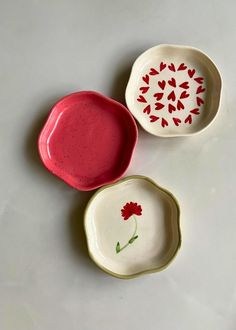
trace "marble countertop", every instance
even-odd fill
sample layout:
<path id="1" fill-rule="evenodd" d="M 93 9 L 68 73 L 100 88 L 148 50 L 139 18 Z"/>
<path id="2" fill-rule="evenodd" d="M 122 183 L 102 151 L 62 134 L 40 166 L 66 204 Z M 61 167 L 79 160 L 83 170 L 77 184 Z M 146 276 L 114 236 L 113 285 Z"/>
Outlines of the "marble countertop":
<path id="1" fill-rule="evenodd" d="M 235 242 L 236 224 L 235 190 L 236 180 L 236 98 L 235 94 L 236 78 L 235 45 L 236 25 L 235 20 L 236 2 L 232 0 L 224 1 L 170 1 L 148 0 L 144 2 L 96 0 L 78 1 L 14 0 L 0 2 L 0 102 L 1 106 L 0 131 L 0 148 L 1 152 L 0 175 L 0 330 L 89 330 L 93 329 L 110 330 L 142 329 L 155 330 L 236 330 L 236 246 Z M 220 114 L 212 126 L 202 133 L 193 137 L 162 139 L 151 136 L 139 128 L 139 141 L 128 174 L 140 174 L 149 176 L 175 194 L 181 204 L 183 243 L 180 253 L 174 262 L 163 272 L 125 281 L 114 278 L 100 271 L 88 257 L 83 227 L 83 209 L 93 193 L 75 191 L 46 171 L 40 163 L 36 149 L 37 136 L 51 106 L 60 98 L 68 93 L 80 90 L 97 90 L 124 103 L 124 92 L 132 63 L 138 55 L 148 48 L 161 43 L 190 45 L 199 48 L 210 56 L 216 63 L 222 75 L 224 87 Z"/>

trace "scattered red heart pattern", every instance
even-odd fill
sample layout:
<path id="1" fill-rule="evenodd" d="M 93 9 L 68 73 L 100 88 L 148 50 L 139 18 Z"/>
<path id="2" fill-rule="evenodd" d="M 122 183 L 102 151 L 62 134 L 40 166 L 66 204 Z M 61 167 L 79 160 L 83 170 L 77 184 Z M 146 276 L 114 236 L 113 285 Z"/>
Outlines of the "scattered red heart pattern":
<path id="1" fill-rule="evenodd" d="M 170 122 L 169 123 L 170 117 L 175 126 L 178 127 L 182 124 L 190 125 L 193 123 L 194 117 L 200 115 L 201 106 L 204 105 L 203 95 L 206 90 L 204 83 L 204 78 L 200 76 L 197 76 L 197 71 L 193 68 L 188 68 L 185 63 L 181 63 L 178 65 L 165 63 L 162 61 L 158 68 L 151 67 L 148 72 L 142 78 L 143 85 L 139 88 L 139 93 L 137 99 L 138 102 L 144 104 L 143 113 L 147 115 L 151 123 L 157 122 L 164 128 L 169 126 Z M 153 103 L 149 104 L 147 100 L 149 98 L 144 95 L 150 91 L 150 83 L 155 84 L 157 91 L 151 96 L 155 99 Z M 157 78 L 164 70 L 169 70 L 170 74 L 170 78 L 165 80 Z M 189 109 L 183 101 L 191 97 L 195 103 L 194 107 Z M 184 81 L 179 81 L 178 74 L 179 71 L 186 72 L 186 77 Z M 192 82 L 198 83 L 194 95 L 190 90 L 190 86 Z M 166 91 L 165 90 L 167 86 L 171 87 L 171 91 L 166 94 L 168 103 L 162 101 Z M 186 111 L 186 116 L 183 120 L 178 117 L 178 111 Z M 165 116 L 166 113 L 175 115 L 173 117 Z M 176 88 L 180 89 L 180 94 L 178 95 Z"/>

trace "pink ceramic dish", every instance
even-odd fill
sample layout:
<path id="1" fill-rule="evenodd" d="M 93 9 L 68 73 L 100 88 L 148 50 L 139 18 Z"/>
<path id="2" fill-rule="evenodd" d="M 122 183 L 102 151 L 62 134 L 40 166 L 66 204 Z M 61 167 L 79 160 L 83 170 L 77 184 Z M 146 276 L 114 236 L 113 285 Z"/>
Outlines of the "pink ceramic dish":
<path id="1" fill-rule="evenodd" d="M 47 169 L 73 187 L 79 190 L 92 190 L 104 185 L 115 181 L 121 177 L 127 169 L 129 165 L 137 139 L 137 126 L 132 116 L 126 107 L 114 100 L 92 91 L 82 91 L 66 96 L 56 103 L 52 109 L 39 137 L 38 144 L 39 153 L 42 161 Z"/>

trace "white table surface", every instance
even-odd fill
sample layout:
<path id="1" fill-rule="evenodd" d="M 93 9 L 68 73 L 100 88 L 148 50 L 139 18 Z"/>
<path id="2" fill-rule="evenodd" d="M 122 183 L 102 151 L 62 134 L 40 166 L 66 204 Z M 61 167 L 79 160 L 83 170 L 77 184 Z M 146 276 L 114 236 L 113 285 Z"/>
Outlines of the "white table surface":
<path id="1" fill-rule="evenodd" d="M 124 330 L 128 329 L 143 330 L 236 330 L 236 324 L 236 142 L 236 45 L 236 4 L 235 0 L 142 1 L 80 0 L 40 0 L 0 1 L 0 104 L 1 108 L 0 127 L 0 195 L 0 330 Z M 203 50 L 215 61 L 223 77 L 224 87 L 221 111 L 215 123 L 202 134 L 187 138 L 158 139 L 139 129 L 139 140 L 133 160 L 127 174 L 141 174 L 149 176 L 174 193 L 181 203 L 183 244 L 179 255 L 169 268 L 162 272 L 126 281 L 113 278 L 99 270 L 88 257 L 83 230 L 83 210 L 92 193 L 77 192 L 47 172 L 38 160 L 36 145 L 37 136 L 45 117 L 53 103 L 65 94 L 80 90 L 97 90 L 122 102 L 131 64 L 137 56 L 146 49 L 160 43 L 168 43 L 192 45 Z"/>

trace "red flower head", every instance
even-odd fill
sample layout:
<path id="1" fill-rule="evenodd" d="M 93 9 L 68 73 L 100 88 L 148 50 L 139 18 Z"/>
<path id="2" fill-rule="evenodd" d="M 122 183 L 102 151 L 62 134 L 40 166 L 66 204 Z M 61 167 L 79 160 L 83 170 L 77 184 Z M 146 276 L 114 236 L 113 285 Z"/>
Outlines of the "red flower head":
<path id="1" fill-rule="evenodd" d="M 121 209 L 122 218 L 123 216 L 124 220 L 128 220 L 132 215 L 136 215 L 138 216 L 142 215 L 142 209 L 141 205 L 137 205 L 139 204 L 132 202 L 128 202 L 130 203 L 126 203 L 126 205 L 124 205 L 122 211 Z"/>

